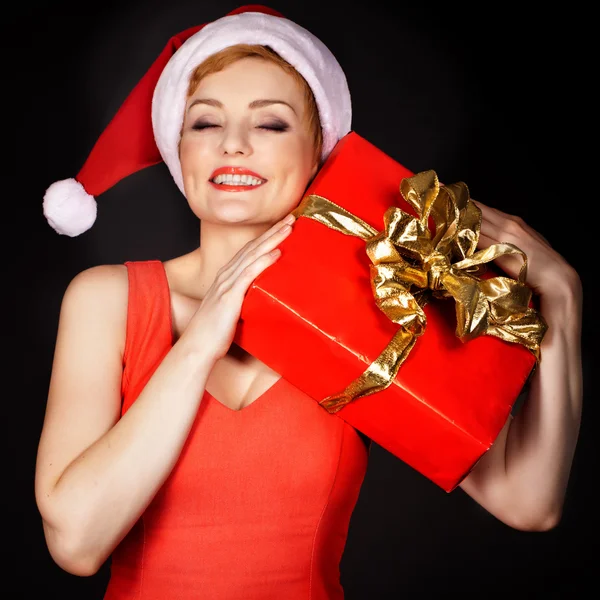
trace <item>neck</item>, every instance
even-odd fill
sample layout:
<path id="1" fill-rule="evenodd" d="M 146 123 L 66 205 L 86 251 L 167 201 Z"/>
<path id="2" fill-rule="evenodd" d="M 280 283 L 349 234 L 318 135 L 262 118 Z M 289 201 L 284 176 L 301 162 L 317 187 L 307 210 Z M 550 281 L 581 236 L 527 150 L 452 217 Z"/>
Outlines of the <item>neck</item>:
<path id="1" fill-rule="evenodd" d="M 198 249 L 194 252 L 198 266 L 195 287 L 199 298 L 203 298 L 206 294 L 216 278 L 219 270 L 230 262 L 234 257 L 245 245 L 258 237 L 270 228 L 270 223 L 248 225 L 240 224 L 236 225 L 213 223 L 206 221 L 200 221 L 200 244 Z"/>

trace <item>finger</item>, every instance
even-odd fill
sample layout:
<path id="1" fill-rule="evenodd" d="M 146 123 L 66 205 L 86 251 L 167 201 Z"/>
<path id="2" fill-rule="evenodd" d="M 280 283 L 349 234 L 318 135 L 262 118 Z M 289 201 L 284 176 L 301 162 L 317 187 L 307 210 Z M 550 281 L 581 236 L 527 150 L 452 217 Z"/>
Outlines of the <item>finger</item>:
<path id="1" fill-rule="evenodd" d="M 275 248 L 269 252 L 260 256 L 255 260 L 247 265 L 242 269 L 237 277 L 233 280 L 231 290 L 243 297 L 254 280 L 268 267 L 275 263 L 281 257 L 281 249 Z"/>
<path id="2" fill-rule="evenodd" d="M 517 225 L 513 224 L 507 229 L 499 227 L 488 221 L 482 221 L 480 232 L 480 237 L 486 236 L 494 241 L 491 243 L 510 243 L 516 246 L 528 255 L 528 256 L 535 252 L 545 252 L 552 251 L 552 246 L 538 233 L 534 230 L 529 228 L 524 228 Z"/>
<path id="3" fill-rule="evenodd" d="M 288 225 L 292 226 L 296 219 L 294 215 L 290 213 L 283 219 L 277 222 L 269 229 L 265 233 L 251 241 L 247 246 L 251 247 L 259 245 L 270 238 L 277 233 L 284 227 Z"/>
<path id="4" fill-rule="evenodd" d="M 482 220 L 487 221 L 500 229 L 506 229 L 512 227 L 516 224 L 526 227 L 526 223 L 519 216 L 506 213 L 498 209 L 486 205 L 478 201 L 473 202 L 480 208 L 482 215 Z"/>
<path id="5" fill-rule="evenodd" d="M 478 201 L 473 202 L 480 208 L 482 216 L 481 227 L 480 232 L 495 239 L 499 242 L 504 242 L 515 243 L 518 236 L 514 236 L 518 231 L 521 220 L 518 218 L 486 205 Z"/>
<path id="6" fill-rule="evenodd" d="M 485 221 L 508 233 L 513 232 L 513 239 L 522 239 L 522 232 L 529 234 L 540 242 L 552 247 L 547 239 L 535 229 L 526 223 L 522 218 L 515 215 L 511 215 L 494 208 L 485 205 L 477 201 L 472 201 L 480 208 L 482 215 L 482 228 Z"/>
<path id="7" fill-rule="evenodd" d="M 497 225 L 494 222 L 484 219 L 481 223 L 479 238 L 486 237 L 495 241 L 492 243 L 500 243 L 505 242 L 512 243 L 515 241 L 512 239 L 508 239 L 509 236 Z"/>
<path id="8" fill-rule="evenodd" d="M 272 251 L 289 236 L 292 230 L 291 224 L 286 224 L 271 235 L 262 241 L 259 245 L 252 248 L 242 255 L 242 256 L 230 274 L 231 279 L 237 279 L 246 267 Z"/>
<path id="9" fill-rule="evenodd" d="M 500 243 L 498 240 L 483 233 L 480 233 L 478 240 L 477 249 L 485 249 L 495 244 Z"/>
<path id="10" fill-rule="evenodd" d="M 280 234 L 281 230 L 287 226 L 291 226 L 295 222 L 295 217 L 293 214 L 289 214 L 283 219 L 277 222 L 265 232 L 253 240 L 248 243 L 236 253 L 229 263 L 225 267 L 222 272 L 223 277 L 230 277 L 233 272 L 239 271 L 240 265 L 248 254 L 254 251 L 258 246 L 276 235 Z M 269 250 L 273 248 L 273 245 Z"/>
<path id="11" fill-rule="evenodd" d="M 472 200 L 475 205 L 481 210 L 483 220 L 484 218 L 495 224 L 500 225 L 506 220 L 510 218 L 510 215 L 490 206 L 487 205 L 479 201 Z"/>

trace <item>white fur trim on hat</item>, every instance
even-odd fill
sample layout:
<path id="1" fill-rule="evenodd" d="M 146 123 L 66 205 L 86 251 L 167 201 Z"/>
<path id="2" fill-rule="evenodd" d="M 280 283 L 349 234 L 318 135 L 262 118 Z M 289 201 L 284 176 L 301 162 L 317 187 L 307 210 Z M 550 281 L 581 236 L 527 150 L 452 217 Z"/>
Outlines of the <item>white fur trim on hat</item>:
<path id="1" fill-rule="evenodd" d="M 56 181 L 46 189 L 43 201 L 43 212 L 48 222 L 57 233 L 73 237 L 77 236 L 91 228 L 97 217 L 97 204 L 95 198 L 86 192 L 82 184 L 72 178 Z"/>
<path id="2" fill-rule="evenodd" d="M 154 92 L 152 107 L 152 119 L 156 144 L 179 189 L 185 196 L 178 152 L 179 137 L 184 115 L 189 79 L 196 67 L 210 56 L 230 46 L 241 43 L 267 45 L 288 62 L 304 77 L 313 92 L 319 113 L 323 134 L 322 160 L 327 157 L 339 139 L 349 132 L 351 127 L 351 101 L 346 77 L 336 58 L 326 46 L 308 30 L 285 18 L 256 12 L 247 12 L 240 14 L 226 16 L 208 24 L 186 41 L 173 56 L 162 72 Z"/>

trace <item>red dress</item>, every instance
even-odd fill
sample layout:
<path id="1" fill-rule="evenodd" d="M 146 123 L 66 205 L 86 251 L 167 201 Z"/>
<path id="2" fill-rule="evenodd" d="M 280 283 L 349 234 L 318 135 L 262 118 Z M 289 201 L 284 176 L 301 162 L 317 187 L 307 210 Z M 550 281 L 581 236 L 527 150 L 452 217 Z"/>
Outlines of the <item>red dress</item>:
<path id="1" fill-rule="evenodd" d="M 205 391 L 195 420 L 176 466 L 140 519 L 112 554 L 110 579 L 104 600 L 340 600 L 344 596 L 340 581 L 339 565 L 347 538 L 349 522 L 367 468 L 368 450 L 360 434 L 339 418 L 326 412 L 311 398 L 282 378 L 250 405 L 239 411 L 229 409 Z M 129 297 L 122 391 L 124 415 L 172 345 L 170 294 L 162 261 L 128 261 Z"/>

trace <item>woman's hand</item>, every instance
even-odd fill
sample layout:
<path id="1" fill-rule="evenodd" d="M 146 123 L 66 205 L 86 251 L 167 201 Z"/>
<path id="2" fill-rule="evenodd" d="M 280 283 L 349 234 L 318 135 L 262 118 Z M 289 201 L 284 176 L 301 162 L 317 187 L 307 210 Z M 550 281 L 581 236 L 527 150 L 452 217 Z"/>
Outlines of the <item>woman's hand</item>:
<path id="1" fill-rule="evenodd" d="M 240 316 L 243 302 L 248 289 L 257 276 L 278 259 L 282 251 L 276 247 L 290 234 L 295 217 L 291 214 L 277 223 L 262 235 L 248 243 L 234 256 L 232 260 L 221 268 L 183 334 L 188 340 L 194 336 L 201 338 L 200 343 L 204 354 L 208 353 L 209 359 L 215 361 L 223 357 L 228 351 L 233 341 Z"/>
<path id="2" fill-rule="evenodd" d="M 574 287 L 579 288 L 580 283 L 578 274 L 566 260 L 552 248 L 548 241 L 519 217 L 507 214 L 497 209 L 485 205 L 477 201 L 473 201 L 482 211 L 482 221 L 478 249 L 486 248 L 495 243 L 506 242 L 514 244 L 527 255 L 527 273 L 526 282 L 532 289 L 534 293 L 547 298 L 564 294 L 567 290 L 572 291 Z M 499 257 L 496 261 L 499 267 L 511 277 L 517 278 L 522 264 L 522 258 L 517 255 Z"/>

